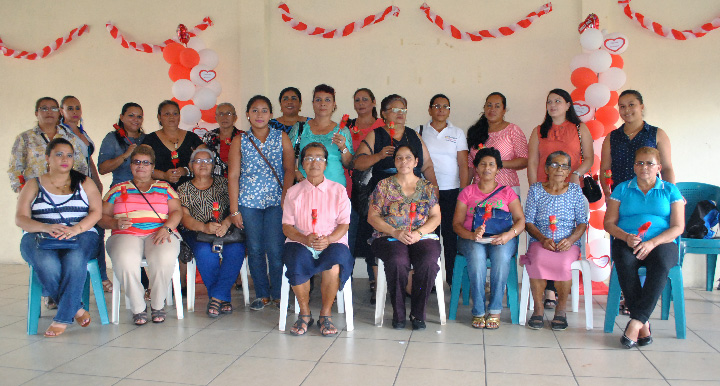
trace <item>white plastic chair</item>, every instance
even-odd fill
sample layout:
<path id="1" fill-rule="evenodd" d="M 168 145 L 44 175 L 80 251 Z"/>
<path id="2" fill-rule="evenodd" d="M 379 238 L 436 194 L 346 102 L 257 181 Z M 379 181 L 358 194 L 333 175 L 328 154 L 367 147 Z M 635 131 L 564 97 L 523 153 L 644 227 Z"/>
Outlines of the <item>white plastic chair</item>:
<path id="1" fill-rule="evenodd" d="M 168 306 L 173 306 L 173 289 L 176 300 L 178 299 L 176 306 L 177 316 L 178 320 L 184 318 L 182 303 L 182 299 L 180 277 L 179 263 L 176 262 L 175 271 L 169 284 L 166 302 Z M 113 286 L 112 297 L 112 316 L 111 321 L 114 325 L 119 323 L 120 297 L 120 282 L 114 271 L 113 274 L 113 283 L 118 283 Z M 140 269 L 148 266 L 146 259 L 143 258 L 140 265 Z M 129 302 L 126 295 L 125 300 L 126 308 L 129 308 Z"/>
<path id="2" fill-rule="evenodd" d="M 386 296 L 387 292 L 387 283 L 384 271 L 384 264 L 382 260 L 378 258 L 378 272 L 376 284 L 375 326 L 382 327 L 383 323 Z M 435 279 L 435 285 L 438 302 L 440 322 L 441 326 L 446 324 L 446 315 L 442 271 L 443 264 L 442 253 L 438 259 L 438 263 L 440 267 Z"/>
<path id="3" fill-rule="evenodd" d="M 354 330 L 354 324 L 353 320 L 354 314 L 353 310 L 351 278 L 349 278 L 346 282 L 344 287 L 338 290 L 337 297 L 337 305 L 339 314 L 345 313 L 346 323 L 346 329 L 348 332 Z M 279 319 L 279 331 L 285 331 L 286 327 L 287 312 L 289 300 L 290 286 L 289 281 L 286 276 L 287 267 L 283 265 L 282 283 L 281 290 L 280 314 Z M 296 297 L 295 302 L 295 314 L 299 314 L 299 305 Z"/>
<path id="4" fill-rule="evenodd" d="M 194 312 L 196 288 L 195 289 L 196 271 L 196 263 L 194 258 L 192 261 L 187 264 L 187 312 Z M 241 276 L 244 300 L 245 307 L 250 304 L 249 298 L 250 299 L 248 279 L 247 263 L 247 258 L 245 258 L 240 271 Z M 219 255 L 222 259 L 222 254 Z"/>

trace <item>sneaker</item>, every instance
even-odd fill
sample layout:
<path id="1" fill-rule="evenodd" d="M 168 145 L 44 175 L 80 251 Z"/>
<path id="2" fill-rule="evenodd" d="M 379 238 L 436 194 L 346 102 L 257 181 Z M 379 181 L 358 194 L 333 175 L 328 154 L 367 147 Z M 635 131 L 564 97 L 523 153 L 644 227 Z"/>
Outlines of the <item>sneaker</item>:
<path id="1" fill-rule="evenodd" d="M 253 301 L 249 307 L 252 310 L 257 311 L 262 310 L 265 306 L 271 302 L 269 298 L 258 298 Z"/>

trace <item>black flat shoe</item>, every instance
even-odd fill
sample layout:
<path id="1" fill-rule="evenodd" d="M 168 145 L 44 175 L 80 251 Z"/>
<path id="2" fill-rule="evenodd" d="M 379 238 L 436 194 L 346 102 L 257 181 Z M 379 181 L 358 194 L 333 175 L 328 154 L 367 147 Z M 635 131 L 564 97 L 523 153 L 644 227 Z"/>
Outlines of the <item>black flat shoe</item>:
<path id="1" fill-rule="evenodd" d="M 426 328 L 426 323 L 422 320 L 418 319 L 411 315 L 410 318 L 412 325 L 412 329 L 415 330 L 425 330 Z"/>
<path id="2" fill-rule="evenodd" d="M 653 340 L 652 335 L 650 335 L 646 336 L 648 337 L 638 338 L 637 345 L 640 346 L 647 346 L 653 343 Z M 650 334 L 651 334 L 651 326 L 649 325 Z"/>
<path id="3" fill-rule="evenodd" d="M 400 330 L 405 329 L 406 325 L 406 321 L 394 321 L 393 319 L 392 325 L 393 329 Z"/>
<path id="4" fill-rule="evenodd" d="M 630 349 L 637 346 L 637 342 L 632 340 L 626 336 L 625 331 L 626 333 L 628 326 L 629 328 L 630 320 L 627 325 L 623 335 L 620 341 L 621 345 L 626 349 Z"/>

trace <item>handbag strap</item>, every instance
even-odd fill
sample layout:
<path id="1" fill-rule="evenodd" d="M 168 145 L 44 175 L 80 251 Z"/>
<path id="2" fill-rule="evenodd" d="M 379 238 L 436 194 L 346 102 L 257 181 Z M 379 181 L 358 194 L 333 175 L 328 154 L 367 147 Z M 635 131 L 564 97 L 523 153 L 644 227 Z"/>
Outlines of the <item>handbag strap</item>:
<path id="1" fill-rule="evenodd" d="M 253 146 L 257 151 L 266 164 L 267 164 L 276 180 L 280 186 L 282 190 L 283 186 L 282 182 L 274 168 L 259 148 L 251 138 L 247 132 L 245 132 L 245 135 L 247 139 Z"/>
<path id="2" fill-rule="evenodd" d="M 164 220 L 162 218 L 150 203 L 143 193 L 135 184 L 131 179 L 130 182 L 137 190 L 141 196 L 146 202 L 150 207 L 157 217 L 162 221 Z M 170 232 L 178 239 L 180 239 L 178 235 L 173 232 Z"/>
<path id="3" fill-rule="evenodd" d="M 39 188 L 44 195 L 48 198 L 47 201 L 52 205 L 54 210 L 60 217 L 65 224 L 70 227 L 72 226 L 68 220 L 64 217 L 57 207 L 57 206 L 54 201 L 50 198 L 49 194 L 40 183 L 39 177 L 37 177 L 37 183 Z M 75 192 L 73 192 L 74 196 Z"/>
<path id="4" fill-rule="evenodd" d="M 484 200 L 475 207 L 479 207 L 481 205 L 479 204 L 484 204 L 492 197 L 496 194 L 498 193 L 506 187 L 503 185 L 502 184 L 499 188 L 494 191 Z"/>
<path id="5" fill-rule="evenodd" d="M 582 143 L 582 139 L 580 130 L 579 125 L 579 123 L 576 127 L 580 144 L 580 150 L 581 162 L 584 162 L 584 157 Z"/>

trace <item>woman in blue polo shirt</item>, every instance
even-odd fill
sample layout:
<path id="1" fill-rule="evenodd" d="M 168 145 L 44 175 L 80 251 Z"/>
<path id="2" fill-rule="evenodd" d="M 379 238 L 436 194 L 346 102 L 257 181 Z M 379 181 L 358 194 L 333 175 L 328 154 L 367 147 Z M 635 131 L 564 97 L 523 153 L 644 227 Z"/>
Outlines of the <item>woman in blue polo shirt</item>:
<path id="1" fill-rule="evenodd" d="M 666 284 L 670 269 L 678 263 L 678 247 L 674 240 L 684 231 L 684 200 L 676 186 L 657 177 L 662 168 L 659 149 L 648 147 L 642 147 L 635 152 L 634 170 L 636 177 L 618 185 L 607 202 L 607 207 L 604 223 L 605 230 L 613 237 L 611 255 L 631 318 L 620 342 L 626 348 L 649 345 L 652 341 L 650 326 L 648 320 Z M 646 266 L 647 272 L 645 283 L 641 285 L 637 269 L 641 266 Z"/>

